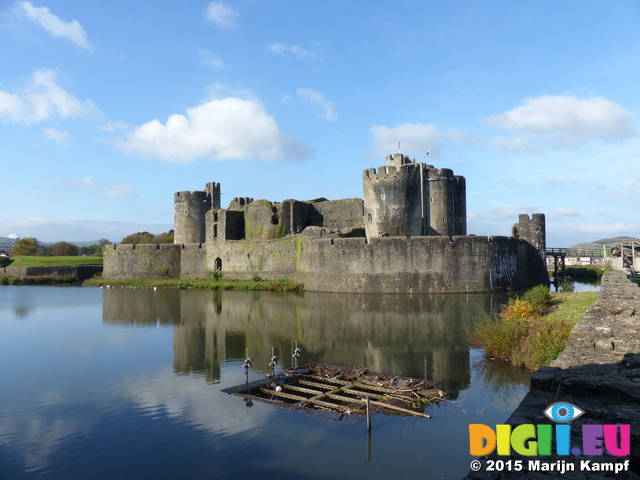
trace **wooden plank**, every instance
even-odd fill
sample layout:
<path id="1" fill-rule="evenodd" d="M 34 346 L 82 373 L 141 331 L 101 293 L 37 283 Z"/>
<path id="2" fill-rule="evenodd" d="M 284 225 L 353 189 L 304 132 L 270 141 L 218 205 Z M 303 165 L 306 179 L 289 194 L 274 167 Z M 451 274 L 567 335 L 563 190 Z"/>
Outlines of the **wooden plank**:
<path id="1" fill-rule="evenodd" d="M 324 390 L 331 390 L 335 389 L 335 385 L 331 384 L 322 383 L 316 382 L 314 382 L 307 380 L 298 379 L 297 382 L 298 384 L 305 385 L 317 388 Z"/>
<path id="2" fill-rule="evenodd" d="M 275 396 L 285 398 L 291 400 L 302 402 L 307 402 L 309 399 L 305 397 L 292 394 L 283 392 L 277 392 L 274 390 L 267 389 L 265 388 L 261 388 L 260 391 L 264 394 L 271 396 Z"/>
<path id="3" fill-rule="evenodd" d="M 261 392 L 267 395 L 272 396 L 284 398 L 300 402 L 309 403 L 327 408 L 335 411 L 342 412 L 349 409 L 349 407 L 318 399 L 311 399 L 296 395 L 283 392 L 278 392 L 269 389 L 261 388 Z"/>
<path id="4" fill-rule="evenodd" d="M 290 384 L 283 384 L 283 390 L 287 390 L 286 391 L 290 390 L 298 392 L 310 394 L 310 395 L 315 396 L 319 394 L 323 394 L 324 392 L 320 390 L 300 387 Z"/>
<path id="5" fill-rule="evenodd" d="M 348 385 L 352 383 L 354 383 L 353 382 L 345 380 L 330 378 L 323 377 L 311 375 L 306 375 L 305 377 L 309 378 L 326 383 L 341 385 Z"/>

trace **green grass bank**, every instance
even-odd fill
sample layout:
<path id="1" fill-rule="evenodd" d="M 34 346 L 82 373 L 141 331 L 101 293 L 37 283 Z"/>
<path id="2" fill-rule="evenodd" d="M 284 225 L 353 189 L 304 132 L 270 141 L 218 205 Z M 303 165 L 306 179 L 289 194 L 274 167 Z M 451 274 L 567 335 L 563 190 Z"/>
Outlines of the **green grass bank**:
<path id="1" fill-rule="evenodd" d="M 508 304 L 504 305 L 500 314 L 476 319 L 469 332 L 470 342 L 484 349 L 487 355 L 508 361 L 517 366 L 534 370 L 553 361 L 565 347 L 572 329 L 585 313 L 587 308 L 597 301 L 598 292 L 568 292 L 554 293 L 546 291 L 546 287 L 535 287 L 521 296 L 511 299 Z"/>
<path id="2" fill-rule="evenodd" d="M 112 287 L 163 288 L 188 289 L 215 290 L 238 290 L 249 291 L 254 290 L 299 292 L 303 290 L 303 285 L 286 279 L 272 280 L 254 279 L 250 280 L 228 279 L 223 278 L 199 279 L 176 279 L 154 280 L 113 280 L 98 278 L 94 278 L 84 281 L 83 286 Z"/>
<path id="3" fill-rule="evenodd" d="M 99 256 L 53 256 L 49 257 L 39 256 L 11 256 L 12 262 L 7 266 L 16 267 L 64 266 L 87 265 L 103 265 L 103 257 Z"/>

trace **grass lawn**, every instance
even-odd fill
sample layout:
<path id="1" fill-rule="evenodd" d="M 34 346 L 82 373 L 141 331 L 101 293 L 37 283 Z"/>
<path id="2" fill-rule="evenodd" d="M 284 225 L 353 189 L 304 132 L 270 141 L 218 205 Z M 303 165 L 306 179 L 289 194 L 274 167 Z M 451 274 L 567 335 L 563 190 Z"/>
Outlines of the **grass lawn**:
<path id="1" fill-rule="evenodd" d="M 44 266 L 58 266 L 81 265 L 103 265 L 103 257 L 95 256 L 59 256 L 53 257 L 31 256 L 12 256 L 13 262 L 8 266 L 25 266 L 29 267 Z"/>

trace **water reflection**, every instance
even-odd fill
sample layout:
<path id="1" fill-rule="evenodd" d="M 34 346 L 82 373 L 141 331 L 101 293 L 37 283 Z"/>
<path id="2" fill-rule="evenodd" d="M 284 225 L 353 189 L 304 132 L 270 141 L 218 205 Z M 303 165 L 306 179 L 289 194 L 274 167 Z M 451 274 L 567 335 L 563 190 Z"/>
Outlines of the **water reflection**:
<path id="1" fill-rule="evenodd" d="M 0 291 L 0 363 L 9 367 L 0 370 L 0 478 L 122 478 L 304 478 L 422 478 L 461 479 L 468 469 L 467 424 L 479 421 L 488 425 L 502 423 L 526 392 L 501 374 L 476 364 L 482 355 L 469 350 L 463 333 L 473 316 L 487 312 L 505 299 L 488 296 L 391 296 L 322 294 L 292 295 L 265 293 L 124 289 L 108 289 L 3 286 Z M 221 391 L 246 380 L 241 364 L 247 348 L 255 359 L 250 380 L 262 377 L 267 370 L 272 347 L 276 348 L 285 366 L 292 362 L 291 353 L 295 340 L 303 349 L 302 360 L 368 367 L 373 370 L 444 380 L 461 393 L 457 401 L 430 407 L 431 421 L 383 415 L 375 416 L 369 457 L 365 427 L 330 422 L 258 402 L 249 409 L 241 399 Z"/>
<path id="2" fill-rule="evenodd" d="M 284 366 L 291 365 L 294 340 L 304 349 L 301 361 L 314 361 L 349 366 L 363 366 L 375 371 L 408 375 L 443 382 L 453 395 L 470 384 L 469 350 L 465 332 L 473 317 L 493 310 L 505 298 L 488 295 L 388 295 L 307 293 L 299 295 L 258 292 L 108 289 L 104 291 L 103 322 L 116 325 L 173 325 L 174 339 L 174 371 L 178 374 L 202 372 L 210 383 L 220 381 L 220 365 L 226 361 L 243 359 L 246 351 L 254 358 L 254 369 L 267 372 L 272 346 L 280 356 Z"/>

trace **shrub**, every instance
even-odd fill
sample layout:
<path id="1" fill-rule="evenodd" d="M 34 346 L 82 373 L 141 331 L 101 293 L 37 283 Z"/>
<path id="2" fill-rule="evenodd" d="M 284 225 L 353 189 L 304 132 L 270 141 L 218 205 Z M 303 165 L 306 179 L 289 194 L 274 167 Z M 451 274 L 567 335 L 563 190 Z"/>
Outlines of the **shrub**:
<path id="1" fill-rule="evenodd" d="M 507 360 L 518 366 L 534 369 L 547 364 L 557 357 L 564 347 L 572 327 L 572 323 L 564 320 L 553 320 L 544 316 L 549 313 L 552 305 L 552 297 L 546 286 L 542 285 L 529 290 L 519 297 L 511 299 L 498 316 L 489 316 L 481 318 L 475 321 L 469 333 L 471 342 L 483 348 L 487 354 Z"/>
<path id="2" fill-rule="evenodd" d="M 534 311 L 534 315 L 538 315 L 541 316 L 547 314 L 551 306 L 552 297 L 547 286 L 543 285 L 539 285 L 527 291 L 520 297 L 522 301 L 530 303 Z"/>
<path id="3" fill-rule="evenodd" d="M 9 266 L 12 262 L 13 260 L 9 257 L 1 256 L 0 259 L 0 268 L 3 268 Z"/>

